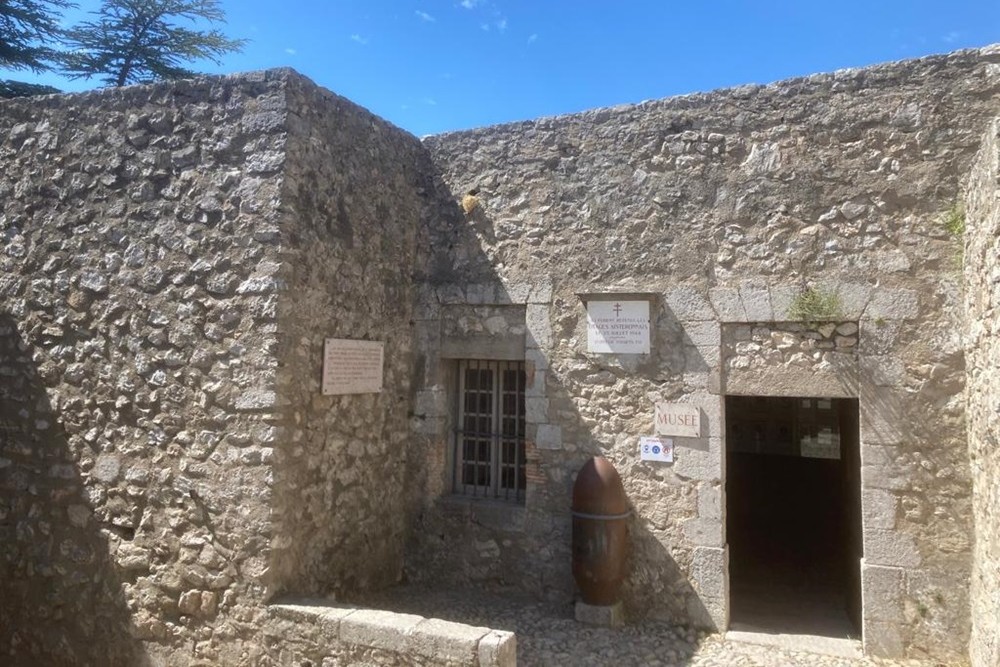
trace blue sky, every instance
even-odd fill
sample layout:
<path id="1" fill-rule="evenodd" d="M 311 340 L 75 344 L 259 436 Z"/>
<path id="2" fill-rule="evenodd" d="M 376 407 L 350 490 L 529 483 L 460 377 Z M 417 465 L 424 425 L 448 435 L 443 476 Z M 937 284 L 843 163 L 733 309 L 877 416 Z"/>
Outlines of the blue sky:
<path id="1" fill-rule="evenodd" d="M 221 0 L 228 17 L 227 35 L 251 39 L 243 53 L 226 56 L 221 66 L 200 62 L 193 67 L 205 72 L 233 72 L 289 65 L 322 85 L 357 102 L 411 132 L 420 135 L 640 101 L 746 83 L 766 83 L 788 77 L 919 56 L 1000 42 L 1000 3 L 996 0 L 712 0 L 617 0 L 613 1 L 563 0 Z M 0 77 L 45 82 L 65 90 L 84 90 L 99 85 L 99 80 L 69 82 L 56 76 L 0 71 Z M 100 5 L 96 0 L 79 0 L 80 9 L 66 18 L 69 22 Z"/>

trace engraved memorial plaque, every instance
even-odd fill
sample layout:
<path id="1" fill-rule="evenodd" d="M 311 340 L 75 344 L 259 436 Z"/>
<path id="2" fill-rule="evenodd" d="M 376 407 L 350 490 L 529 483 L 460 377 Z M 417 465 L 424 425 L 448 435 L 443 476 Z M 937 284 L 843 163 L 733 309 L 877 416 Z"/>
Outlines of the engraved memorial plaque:
<path id="1" fill-rule="evenodd" d="M 329 338 L 325 340 L 322 386 L 322 394 L 329 395 L 379 393 L 383 390 L 384 342 Z"/>
<path id="2" fill-rule="evenodd" d="M 648 300 L 593 300 L 587 303 L 588 351 L 599 353 L 619 353 L 648 354 L 650 350 L 650 306 Z"/>

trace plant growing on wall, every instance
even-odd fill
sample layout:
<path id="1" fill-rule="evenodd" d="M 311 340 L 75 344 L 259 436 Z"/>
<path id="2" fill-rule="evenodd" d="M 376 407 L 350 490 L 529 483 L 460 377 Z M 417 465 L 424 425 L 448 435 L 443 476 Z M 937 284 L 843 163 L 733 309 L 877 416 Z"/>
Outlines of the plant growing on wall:
<path id="1" fill-rule="evenodd" d="M 964 260 L 964 238 L 966 226 L 966 218 L 964 206 L 961 202 L 957 202 L 943 215 L 942 224 L 945 230 L 952 238 L 956 242 L 957 246 L 954 258 L 957 268 L 961 270 Z"/>
<path id="2" fill-rule="evenodd" d="M 946 231 L 954 237 L 960 237 L 964 234 L 966 221 L 964 207 L 961 202 L 956 202 L 945 214 L 943 222 Z"/>
<path id="3" fill-rule="evenodd" d="M 790 306 L 788 312 L 789 319 L 793 321 L 801 321 L 810 327 L 814 327 L 820 322 L 837 320 L 842 319 L 842 307 L 840 299 L 836 293 L 819 288 L 809 287 L 795 297 Z"/>
<path id="4" fill-rule="evenodd" d="M 466 195 L 464 195 L 461 201 L 461 205 L 463 210 L 467 216 L 472 215 L 480 205 L 480 201 L 478 197 L 478 189 L 470 190 Z"/>

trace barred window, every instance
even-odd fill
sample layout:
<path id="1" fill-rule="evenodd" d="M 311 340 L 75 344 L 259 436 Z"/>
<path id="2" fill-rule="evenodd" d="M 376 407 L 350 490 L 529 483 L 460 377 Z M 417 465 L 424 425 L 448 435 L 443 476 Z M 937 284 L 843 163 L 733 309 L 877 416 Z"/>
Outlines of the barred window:
<path id="1" fill-rule="evenodd" d="M 458 366 L 458 408 L 455 444 L 455 493 L 523 503 L 526 484 L 525 471 L 525 368 L 523 362 L 462 360 Z"/>

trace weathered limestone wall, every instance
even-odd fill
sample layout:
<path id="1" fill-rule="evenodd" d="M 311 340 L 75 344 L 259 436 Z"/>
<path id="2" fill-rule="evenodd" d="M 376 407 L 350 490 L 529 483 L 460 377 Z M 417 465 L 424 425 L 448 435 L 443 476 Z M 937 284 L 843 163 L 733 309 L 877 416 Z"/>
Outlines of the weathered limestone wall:
<path id="1" fill-rule="evenodd" d="M 447 579 L 517 585 L 563 600 L 571 597 L 568 507 L 573 476 L 588 455 L 604 454 L 618 467 L 636 512 L 632 527 L 634 552 L 625 600 L 631 613 L 725 627 L 728 621 L 723 398 L 730 373 L 721 363 L 721 325 L 787 321 L 790 299 L 808 284 L 836 293 L 842 322 L 857 322 L 857 351 L 842 355 L 850 363 L 813 388 L 828 395 L 860 398 L 865 558 L 862 566 L 865 647 L 874 654 L 955 659 L 966 653 L 970 622 L 967 597 L 972 537 L 970 478 L 965 449 L 961 274 L 954 261 L 957 240 L 943 227 L 943 212 L 954 206 L 1000 89 L 996 53 L 988 49 L 779 82 L 433 137 L 425 140 L 456 202 L 475 188 L 481 205 L 457 229 L 443 222 L 430 225 L 432 239 L 458 259 L 444 271 L 432 266 L 417 310 L 426 316 L 417 352 L 438 375 L 417 378 L 421 459 L 428 461 L 424 508 L 416 528 L 408 569 Z M 529 481 L 525 505 L 505 508 L 449 498 L 448 358 L 438 353 L 444 304 L 473 305 L 524 304 L 529 375 Z M 600 355 L 587 352 L 584 306 L 578 294 L 603 291 L 652 294 L 652 352 L 648 355 Z M 696 404 L 707 420 L 703 438 L 679 442 L 673 468 L 638 461 L 637 438 L 651 433 L 655 400 Z M 782 360 L 784 377 L 800 377 Z"/>
<path id="2" fill-rule="evenodd" d="M 410 397 L 412 284 L 419 228 L 434 200 L 427 153 L 418 140 L 288 70 L 3 104 L 0 120 L 0 268 L 0 532 L 4 569 L 0 589 L 0 654 L 16 662 L 139 664 L 143 654 L 178 665 L 198 660 L 221 664 L 270 659 L 255 638 L 266 618 L 265 603 L 275 592 L 344 596 L 391 584 L 401 577 L 407 511 L 403 495 Z M 329 337 L 385 341 L 384 390 L 379 394 L 322 397 L 320 390 L 323 343 Z"/>
<path id="3" fill-rule="evenodd" d="M 0 108 L 0 555 L 0 655 L 6 664 L 142 664 L 139 653 L 174 655 L 171 665 L 197 659 L 232 664 L 244 653 L 242 624 L 259 616 L 270 528 L 269 458 L 274 442 L 254 402 L 258 392 L 273 391 L 274 285 L 257 276 L 259 268 L 278 261 L 278 247 L 269 231 L 277 222 L 285 132 L 263 112 L 282 105 L 283 72 L 3 102 Z"/>
<path id="4" fill-rule="evenodd" d="M 984 667 L 1000 664 L 1000 520 L 1000 372 L 1000 266 L 997 261 L 1000 251 L 1000 125 L 993 121 L 989 127 L 969 183 L 966 213 L 967 226 L 965 248 L 966 303 L 968 310 L 967 366 L 968 371 L 967 410 L 969 449 L 973 480 L 973 502 L 976 530 L 971 592 L 973 623 L 970 656 L 975 667 Z"/>
<path id="5" fill-rule="evenodd" d="M 281 239 L 281 277 L 285 297 L 278 307 L 278 346 L 274 351 L 284 447 L 275 453 L 274 536 L 270 571 L 275 589 L 301 593 L 344 595 L 392 584 L 400 579 L 405 532 L 404 477 L 409 455 L 408 445 L 413 301 L 412 275 L 425 199 L 419 192 L 429 173 L 426 154 L 418 140 L 344 99 L 296 77 L 288 85 L 288 139 L 278 234 Z M 384 389 L 378 394 L 322 396 L 320 382 L 325 337 L 385 341 Z"/>

